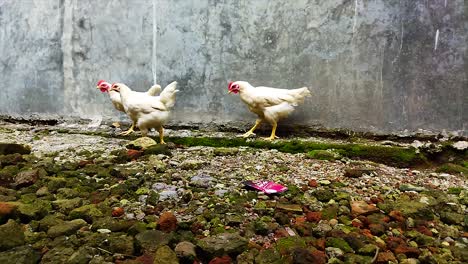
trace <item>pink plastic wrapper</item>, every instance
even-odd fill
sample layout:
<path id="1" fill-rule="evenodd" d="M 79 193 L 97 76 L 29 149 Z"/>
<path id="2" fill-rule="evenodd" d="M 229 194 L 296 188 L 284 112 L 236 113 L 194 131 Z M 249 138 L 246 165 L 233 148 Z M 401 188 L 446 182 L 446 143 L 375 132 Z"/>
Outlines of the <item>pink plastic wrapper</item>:
<path id="1" fill-rule="evenodd" d="M 289 189 L 288 188 L 284 186 L 271 181 L 255 180 L 253 181 L 247 181 L 243 182 L 246 186 L 250 187 L 268 194 L 280 193 L 285 191 Z"/>

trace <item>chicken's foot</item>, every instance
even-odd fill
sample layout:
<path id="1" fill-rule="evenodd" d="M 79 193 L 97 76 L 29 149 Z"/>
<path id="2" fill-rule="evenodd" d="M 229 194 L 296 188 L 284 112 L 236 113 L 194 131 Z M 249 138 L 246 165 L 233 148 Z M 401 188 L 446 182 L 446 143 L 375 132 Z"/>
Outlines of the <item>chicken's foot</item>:
<path id="1" fill-rule="evenodd" d="M 257 127 L 261 124 L 262 120 L 261 119 L 257 119 L 255 124 L 249 131 L 242 135 L 242 137 L 246 138 L 252 135 L 255 135 L 255 133 L 253 133 Z"/>
<path id="2" fill-rule="evenodd" d="M 272 133 L 271 131 L 271 136 L 267 138 L 264 138 L 265 140 L 270 141 L 275 140 L 273 139 L 279 138 L 279 137 L 275 135 L 277 127 L 277 123 L 276 122 L 273 124 Z"/>
<path id="3" fill-rule="evenodd" d="M 126 131 L 119 134 L 119 135 L 123 135 L 123 136 L 131 134 L 133 131 L 134 133 L 134 129 L 135 125 L 136 124 L 132 123 L 132 126 Z"/>
<path id="4" fill-rule="evenodd" d="M 163 136 L 164 138 L 164 131 L 163 127 L 162 127 L 158 129 L 160 141 L 160 144 L 166 144 L 164 141 Z"/>

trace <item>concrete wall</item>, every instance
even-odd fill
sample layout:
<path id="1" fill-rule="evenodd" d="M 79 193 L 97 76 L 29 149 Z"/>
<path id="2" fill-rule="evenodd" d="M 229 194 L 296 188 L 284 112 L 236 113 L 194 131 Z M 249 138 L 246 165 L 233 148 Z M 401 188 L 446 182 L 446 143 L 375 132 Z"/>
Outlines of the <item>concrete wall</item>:
<path id="1" fill-rule="evenodd" d="M 246 80 L 253 84 L 285 88 L 309 86 L 314 95 L 285 122 L 375 132 L 397 132 L 418 130 L 447 131 L 466 134 L 468 101 L 467 59 L 468 7 L 462 0 L 305 0 L 101 0 L 0 0 L 0 114 L 26 116 L 36 113 L 40 115 L 89 118 L 98 117 L 107 119 L 125 118 L 112 108 L 106 96 L 95 89 L 95 83 L 102 78 L 126 83 L 135 90 L 143 91 L 152 84 L 153 4 L 156 3 L 157 39 L 157 82 L 165 85 L 174 80 L 178 80 L 180 91 L 171 122 L 198 123 L 254 122 L 254 117 L 235 95 L 227 95 L 227 81 L 232 80 Z"/>

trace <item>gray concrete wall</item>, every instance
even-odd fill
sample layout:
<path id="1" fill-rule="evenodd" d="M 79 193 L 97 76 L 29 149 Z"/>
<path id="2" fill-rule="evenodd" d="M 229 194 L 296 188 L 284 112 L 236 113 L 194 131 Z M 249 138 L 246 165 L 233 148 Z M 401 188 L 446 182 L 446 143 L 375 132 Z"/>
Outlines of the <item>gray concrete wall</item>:
<path id="1" fill-rule="evenodd" d="M 253 122 L 255 117 L 246 108 L 237 96 L 227 95 L 227 81 L 232 80 L 246 80 L 253 84 L 285 88 L 309 86 L 313 94 L 285 123 L 320 125 L 330 128 L 348 128 L 361 131 L 390 132 L 415 131 L 419 129 L 467 133 L 467 68 L 468 7 L 462 0 L 249 0 L 58 0 L 0 0 L 0 114 L 20 116 L 39 115 L 89 118 L 102 117 L 107 120 L 125 117 L 114 111 L 106 96 L 95 89 L 95 81 L 102 78 L 126 83 L 135 90 L 143 91 L 152 84 L 153 2 L 157 7 L 157 81 L 164 85 L 177 79 L 180 91 L 171 122 L 184 123 L 199 123 Z"/>

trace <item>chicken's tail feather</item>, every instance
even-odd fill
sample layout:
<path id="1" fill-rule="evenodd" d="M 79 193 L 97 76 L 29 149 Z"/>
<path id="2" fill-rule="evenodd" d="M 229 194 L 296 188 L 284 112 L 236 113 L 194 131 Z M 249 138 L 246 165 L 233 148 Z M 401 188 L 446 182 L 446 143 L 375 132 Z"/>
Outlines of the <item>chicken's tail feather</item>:
<path id="1" fill-rule="evenodd" d="M 174 106 L 175 104 L 176 93 L 180 90 L 175 89 L 177 88 L 177 84 L 176 80 L 165 87 L 163 91 L 161 92 L 160 96 L 160 100 L 166 107 L 170 108 Z"/>
<path id="2" fill-rule="evenodd" d="M 311 96 L 311 94 L 308 88 L 307 87 L 304 87 L 300 88 L 291 90 L 291 95 L 294 97 L 295 101 L 294 103 L 293 101 L 293 105 L 297 105 L 297 103 L 299 103 L 303 102 L 305 97 Z"/>
<path id="3" fill-rule="evenodd" d="M 153 85 L 147 92 L 147 94 L 151 96 L 155 96 L 159 94 L 161 91 L 161 86 L 157 84 Z"/>

